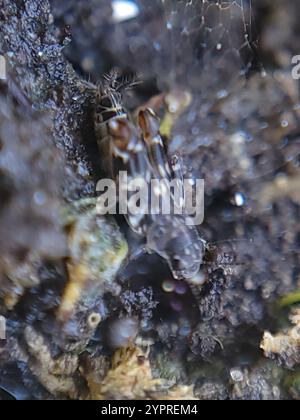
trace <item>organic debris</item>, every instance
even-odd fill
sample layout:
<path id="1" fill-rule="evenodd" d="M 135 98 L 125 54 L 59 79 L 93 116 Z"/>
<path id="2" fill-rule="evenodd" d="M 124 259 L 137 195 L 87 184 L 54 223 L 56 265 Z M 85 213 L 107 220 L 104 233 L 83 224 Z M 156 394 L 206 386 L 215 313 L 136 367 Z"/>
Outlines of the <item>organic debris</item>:
<path id="1" fill-rule="evenodd" d="M 274 358 L 283 364 L 288 368 L 291 369 L 300 364 L 300 308 L 295 308 L 292 312 L 290 319 L 294 326 L 284 332 L 281 332 L 276 335 L 275 336 L 268 332 L 265 332 L 261 347 L 264 351 L 266 357 Z"/>
<path id="2" fill-rule="evenodd" d="M 87 307 L 94 307 L 97 299 L 104 296 L 104 294 L 109 292 L 117 296 L 120 292 L 120 288 L 114 281 L 117 273 L 128 252 L 128 247 L 126 242 L 113 219 L 103 216 L 97 215 L 97 205 L 96 200 L 88 199 L 79 202 L 74 205 L 73 212 L 66 216 L 66 228 L 68 232 L 68 236 L 69 256 L 67 264 L 68 276 L 68 281 L 63 295 L 58 314 L 58 318 L 63 321 L 69 318 L 76 305 L 79 301 Z"/>
<path id="3" fill-rule="evenodd" d="M 194 399 L 192 388 L 185 386 L 171 388 L 165 380 L 153 378 L 149 360 L 145 352 L 137 347 L 132 347 L 128 348 L 124 348 L 116 352 L 112 360 L 112 366 L 103 380 L 99 380 L 95 382 L 95 378 L 90 376 L 86 377 L 91 394 L 89 398 L 97 400 L 130 399 L 157 400 L 165 399 L 176 400 L 190 400 Z"/>

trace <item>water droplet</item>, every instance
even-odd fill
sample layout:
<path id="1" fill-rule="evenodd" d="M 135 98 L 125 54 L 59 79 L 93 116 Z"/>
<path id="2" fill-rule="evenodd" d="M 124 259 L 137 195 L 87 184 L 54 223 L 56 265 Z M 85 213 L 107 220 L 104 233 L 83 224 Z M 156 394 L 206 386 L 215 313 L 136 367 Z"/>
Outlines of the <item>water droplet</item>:
<path id="1" fill-rule="evenodd" d="M 115 0 L 112 2 L 113 16 L 113 20 L 116 24 L 117 23 L 123 22 L 134 18 L 139 15 L 139 8 L 136 3 L 130 0 Z"/>
<path id="2" fill-rule="evenodd" d="M 217 98 L 219 99 L 226 98 L 228 95 L 228 91 L 224 89 L 220 90 L 217 94 Z"/>
<path id="3" fill-rule="evenodd" d="M 267 78 L 267 72 L 264 70 L 262 70 L 261 73 L 261 77 L 265 78 L 266 76 Z"/>
<path id="4" fill-rule="evenodd" d="M 289 122 L 287 120 L 283 120 L 282 122 L 281 120 L 281 127 L 283 128 L 287 128 L 289 126 Z"/>
<path id="5" fill-rule="evenodd" d="M 191 283 L 198 286 L 200 285 L 200 286 L 204 284 L 206 279 L 206 278 L 203 272 L 200 272 L 190 280 Z"/>
<path id="6" fill-rule="evenodd" d="M 169 280 L 165 280 L 162 285 L 162 289 L 167 293 L 171 293 L 174 292 L 175 288 L 175 285 L 173 281 Z"/>
<path id="7" fill-rule="evenodd" d="M 169 112 L 173 114 L 174 114 L 178 111 L 178 107 L 176 103 L 172 104 L 169 106 Z"/>
<path id="8" fill-rule="evenodd" d="M 245 204 L 246 200 L 245 196 L 242 193 L 238 192 L 235 195 L 235 203 L 238 207 L 242 207 Z"/>

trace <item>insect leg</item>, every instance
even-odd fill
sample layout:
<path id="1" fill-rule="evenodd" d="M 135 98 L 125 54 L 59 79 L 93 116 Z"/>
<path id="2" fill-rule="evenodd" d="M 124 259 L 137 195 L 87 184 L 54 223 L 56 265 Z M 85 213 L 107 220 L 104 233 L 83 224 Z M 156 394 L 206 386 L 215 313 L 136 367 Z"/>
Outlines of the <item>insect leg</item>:
<path id="1" fill-rule="evenodd" d="M 144 181 L 148 187 L 152 178 L 151 165 L 150 163 L 138 130 L 129 120 L 121 119 L 117 119 L 109 122 L 109 133 L 111 137 L 112 147 L 113 171 L 113 176 L 119 184 L 119 188 L 124 188 L 120 183 L 119 175 L 121 171 L 126 172 L 129 183 L 138 179 Z M 130 212 L 130 208 L 125 216 L 128 223 L 132 230 L 140 235 L 144 235 L 147 228 L 147 222 L 149 210 L 147 204 L 147 208 L 140 207 L 139 214 Z M 126 187 L 126 195 L 127 193 L 127 184 Z"/>
<path id="2" fill-rule="evenodd" d="M 167 154 L 162 137 L 159 130 L 160 125 L 160 121 L 150 108 L 139 112 L 139 123 L 152 165 L 155 169 L 158 178 L 166 181 L 166 188 L 170 188 L 171 184 L 174 191 L 170 191 L 173 205 L 173 210 L 175 214 L 182 214 L 184 210 L 185 194 L 184 190 L 183 175 L 180 157 L 176 156 L 169 160 Z"/>
<path id="3" fill-rule="evenodd" d="M 155 169 L 160 178 L 164 179 L 171 180 L 172 176 L 170 164 L 167 158 L 166 151 L 164 147 L 164 143 L 159 131 L 160 125 L 160 120 L 154 113 L 151 109 L 147 109 L 139 112 L 138 121 L 140 127 L 142 131 L 143 138 L 145 142 L 152 165 Z"/>

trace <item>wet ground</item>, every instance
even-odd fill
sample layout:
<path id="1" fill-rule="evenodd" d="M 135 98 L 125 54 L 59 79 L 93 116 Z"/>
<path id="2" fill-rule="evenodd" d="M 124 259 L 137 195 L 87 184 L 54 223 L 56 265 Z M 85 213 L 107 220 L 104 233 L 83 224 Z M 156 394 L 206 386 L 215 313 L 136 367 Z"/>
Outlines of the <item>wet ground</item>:
<path id="1" fill-rule="evenodd" d="M 156 398 L 168 397 L 210 399 L 299 399 L 299 338 L 296 334 L 300 281 L 300 192 L 300 163 L 299 82 L 292 78 L 292 57 L 298 54 L 299 11 L 294 1 L 253 1 L 250 18 L 248 1 L 220 5 L 213 2 L 164 2 L 136 1 L 135 18 L 123 20 L 112 7 L 111 1 L 23 1 L 1 0 L 0 50 L 8 62 L 7 80 L 1 82 L 0 137 L 0 330 L 0 398 L 30 399 L 75 398 Z M 94 200 L 97 181 L 104 176 L 102 161 L 98 151 L 94 123 L 95 92 L 88 82 L 97 83 L 112 67 L 118 67 L 123 77 L 137 75 L 142 82 L 125 95 L 124 102 L 131 113 L 159 93 L 186 91 L 191 94 L 191 103 L 179 114 L 172 115 L 168 136 L 168 152 L 181 154 L 185 175 L 205 179 L 205 220 L 198 233 L 209 245 L 195 286 L 173 279 L 167 264 L 157 255 L 129 257 L 144 241 L 131 232 L 123 218 L 102 218 L 94 212 Z M 135 379 L 136 387 L 130 391 L 124 380 L 129 371 Z M 158 111 L 162 121 L 170 121 L 165 106 Z M 125 350 L 130 341 L 136 347 Z M 294 326 L 288 321 L 290 312 Z"/>

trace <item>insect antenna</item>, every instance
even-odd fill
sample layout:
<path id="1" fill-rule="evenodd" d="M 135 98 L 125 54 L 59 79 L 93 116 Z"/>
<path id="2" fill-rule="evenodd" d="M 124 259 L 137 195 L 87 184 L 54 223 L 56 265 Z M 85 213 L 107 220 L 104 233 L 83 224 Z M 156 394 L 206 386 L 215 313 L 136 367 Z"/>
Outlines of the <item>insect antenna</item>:
<path id="1" fill-rule="evenodd" d="M 116 90 L 120 92 L 132 89 L 132 88 L 141 84 L 142 82 L 139 75 L 133 74 L 135 75 L 128 76 L 124 76 L 121 80 L 116 86 Z"/>
<path id="2" fill-rule="evenodd" d="M 203 269 L 206 267 L 210 270 L 221 268 L 225 272 L 228 274 L 232 274 L 234 269 L 233 267 L 241 267 L 247 265 L 246 258 L 245 261 L 238 258 L 240 253 L 235 249 L 234 250 L 233 244 L 242 244 L 244 243 L 248 245 L 254 243 L 254 238 L 244 238 L 238 239 L 234 238 L 234 239 L 223 240 L 214 242 L 206 242 L 205 245 L 206 251 L 204 260 L 202 264 Z M 231 250 L 221 249 L 218 245 L 231 245 Z"/>
<path id="3" fill-rule="evenodd" d="M 120 74 L 119 75 L 119 70 L 115 67 L 111 69 L 110 72 L 106 73 L 103 75 L 104 85 L 107 89 L 116 89 L 117 84 Z"/>
<path id="4" fill-rule="evenodd" d="M 235 238 L 217 241 L 209 242 L 206 243 L 206 246 L 208 250 L 213 250 L 215 247 L 216 249 L 218 245 L 227 244 L 238 243 L 242 243 L 253 244 L 255 240 L 253 240 L 255 239 L 251 237 L 249 238 L 238 238 L 240 239 Z"/>

